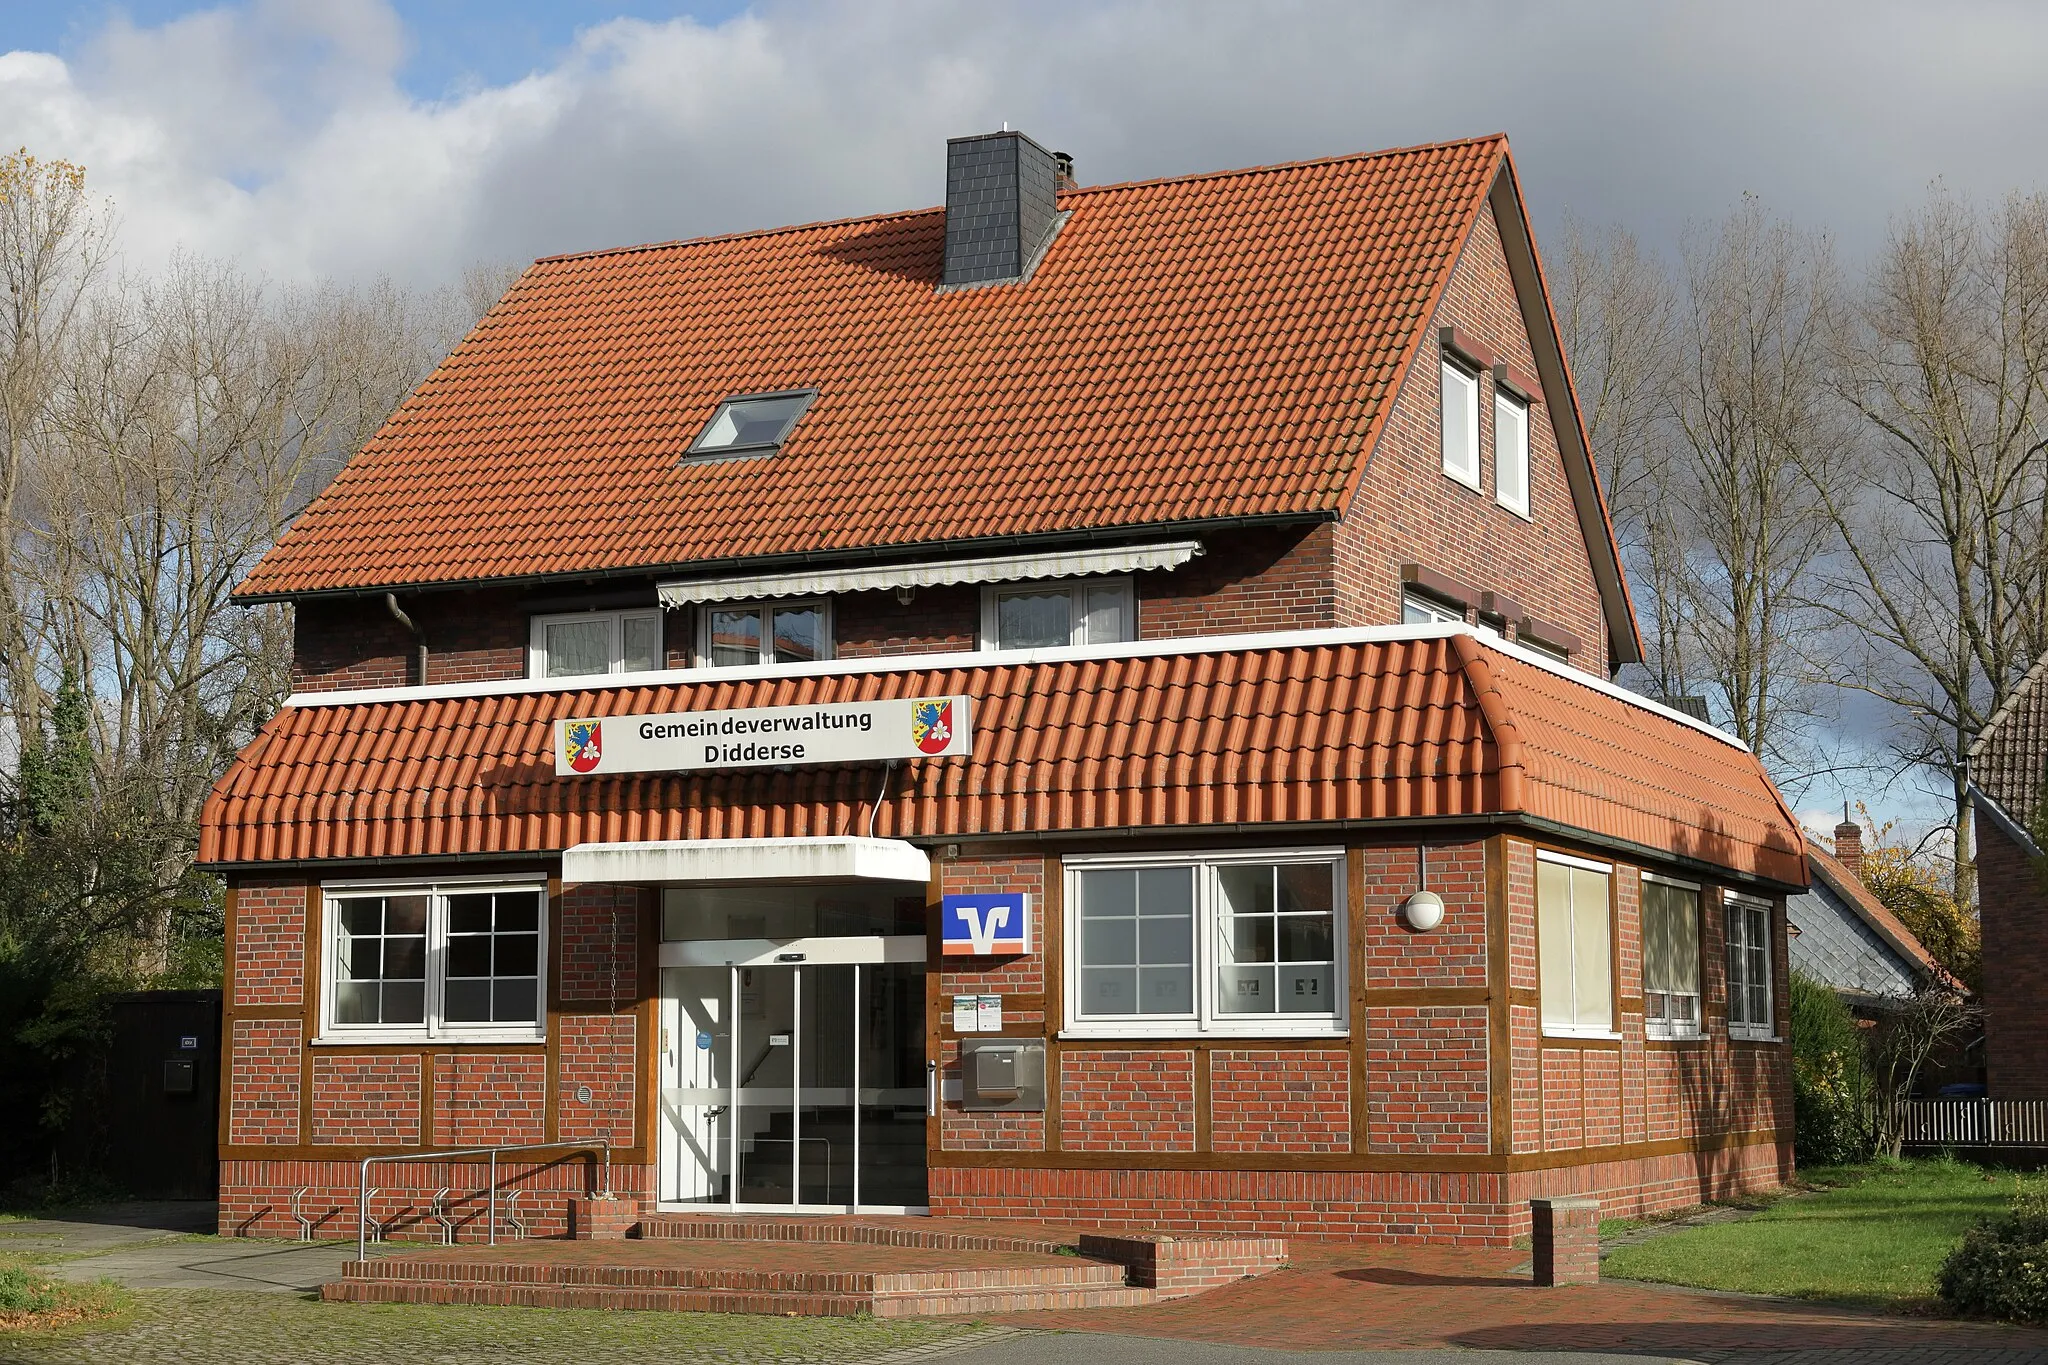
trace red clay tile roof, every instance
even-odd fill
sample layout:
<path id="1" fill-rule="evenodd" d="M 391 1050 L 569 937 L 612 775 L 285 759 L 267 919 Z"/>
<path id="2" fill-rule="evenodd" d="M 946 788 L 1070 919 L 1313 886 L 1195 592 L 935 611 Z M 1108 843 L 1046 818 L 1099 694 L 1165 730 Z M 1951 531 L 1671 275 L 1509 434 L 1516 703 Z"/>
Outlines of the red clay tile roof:
<path id="1" fill-rule="evenodd" d="M 941 209 L 538 261 L 265 556 L 239 590 L 247 598 L 483 579 L 614 572 L 803 552 L 850 551 L 1230 518 L 1332 515 L 1344 506 L 1453 263 L 1508 153 L 1497 137 L 1324 161 L 1068 192 L 1059 201 L 1072 214 L 1028 284 L 940 293 Z M 777 456 L 685 464 L 681 455 L 725 396 L 814 385 L 820 396 Z"/>
<path id="2" fill-rule="evenodd" d="M 864 830 L 879 779 L 876 765 L 684 775 L 557 777 L 550 723 L 565 718 L 951 694 L 974 697 L 974 754 L 912 764 L 897 776 L 875 823 L 882 836 L 941 839 L 1027 832 L 1511 816 L 1800 887 L 1807 872 L 1801 833 L 1756 760 L 1738 744 L 1460 632 L 1384 629 L 1127 646 L 1021 660 L 897 660 L 818 666 L 799 675 L 691 676 L 635 686 L 480 688 L 459 696 L 376 694 L 357 702 L 321 699 L 283 709 L 218 784 L 202 815 L 201 861 L 222 864 L 556 851 L 581 842 L 841 834 Z"/>

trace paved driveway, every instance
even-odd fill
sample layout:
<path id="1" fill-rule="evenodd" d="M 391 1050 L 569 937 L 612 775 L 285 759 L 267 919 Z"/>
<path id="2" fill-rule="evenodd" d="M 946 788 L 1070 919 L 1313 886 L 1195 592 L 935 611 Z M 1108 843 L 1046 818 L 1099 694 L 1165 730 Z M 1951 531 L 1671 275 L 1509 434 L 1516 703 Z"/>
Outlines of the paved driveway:
<path id="1" fill-rule="evenodd" d="M 0 1254 L 20 1254 L 50 1261 L 50 1271 L 64 1278 L 87 1281 L 107 1277 L 129 1288 L 250 1290 L 262 1292 L 304 1293 L 339 1275 L 341 1263 L 355 1256 L 354 1243 L 304 1243 L 221 1239 L 214 1236 L 214 1204 L 161 1202 L 118 1205 L 57 1219 L 0 1224 Z"/>

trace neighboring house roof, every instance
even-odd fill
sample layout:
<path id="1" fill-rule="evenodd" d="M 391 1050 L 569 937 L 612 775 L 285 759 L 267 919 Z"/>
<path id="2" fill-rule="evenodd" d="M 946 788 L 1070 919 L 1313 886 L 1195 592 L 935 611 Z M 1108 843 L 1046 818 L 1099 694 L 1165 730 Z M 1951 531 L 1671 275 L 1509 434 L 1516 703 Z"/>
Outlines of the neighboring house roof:
<path id="1" fill-rule="evenodd" d="M 1845 866 L 1810 839 L 1806 848 L 1813 879 L 1806 892 L 1787 901 L 1787 916 L 1800 932 L 1791 945 L 1794 966 L 1837 990 L 1864 996 L 1906 996 L 1928 979 L 1953 980 L 1911 931 Z"/>
<path id="2" fill-rule="evenodd" d="M 1006 655 L 916 656 L 749 670 L 688 670 L 626 682 L 513 682 L 304 696 L 283 708 L 218 784 L 203 811 L 200 858 L 209 864 L 550 853 L 584 842 L 836 834 L 863 831 L 925 840 L 1092 830 L 1184 832 L 1194 827 L 1506 819 L 1797 888 L 1807 880 L 1804 838 L 1755 757 L 1731 738 L 1585 675 L 1456 626 L 1374 628 L 1155 642 Z M 953 694 L 972 697 L 973 754 L 911 763 L 875 813 L 879 765 L 594 777 L 556 776 L 551 723 L 561 719 Z"/>
<path id="3" fill-rule="evenodd" d="M 1346 509 L 1411 359 L 1426 348 L 1433 311 L 1477 216 L 1493 202 L 1519 290 L 1544 323 L 1532 337 L 1619 660 L 1638 657 L 1639 639 L 1503 137 L 1495 137 L 1265 168 L 1063 192 L 1058 204 L 1070 215 L 1027 284 L 941 292 L 942 208 L 538 260 L 267 553 L 238 590 L 241 601 L 483 580 L 532 580 L 905 552 L 938 544 L 1004 547 L 1105 533 L 1337 517 Z M 681 456 L 725 397 L 802 387 L 819 393 L 779 454 L 692 463 Z"/>
<path id="4" fill-rule="evenodd" d="M 2048 773 L 2048 684 L 2042 681 L 2048 670 L 2048 654 L 2044 654 L 2010 693 L 1977 736 L 1968 754 L 1970 779 L 1976 796 L 1993 804 L 1992 814 L 2023 847 L 2035 852 L 2026 830 L 2032 824 Z"/>

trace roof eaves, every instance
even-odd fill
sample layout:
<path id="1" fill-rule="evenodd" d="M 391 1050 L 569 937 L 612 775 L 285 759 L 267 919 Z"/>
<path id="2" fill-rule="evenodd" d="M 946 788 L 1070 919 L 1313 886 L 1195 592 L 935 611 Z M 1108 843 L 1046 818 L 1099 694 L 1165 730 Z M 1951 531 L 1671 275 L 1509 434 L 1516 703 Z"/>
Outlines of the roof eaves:
<path id="1" fill-rule="evenodd" d="M 2002 833 L 2030 857 L 2039 858 L 2045 855 L 2027 829 L 2007 811 L 2000 802 L 1972 781 L 1966 785 L 1966 797 L 1979 812 L 1989 817 Z"/>
<path id="2" fill-rule="evenodd" d="M 1923 970 L 1946 980 L 1950 975 L 1917 938 L 1864 884 L 1833 857 L 1809 841 L 1806 850 L 1808 864 L 1824 883 L 1861 919 L 1896 951 L 1916 964 Z"/>

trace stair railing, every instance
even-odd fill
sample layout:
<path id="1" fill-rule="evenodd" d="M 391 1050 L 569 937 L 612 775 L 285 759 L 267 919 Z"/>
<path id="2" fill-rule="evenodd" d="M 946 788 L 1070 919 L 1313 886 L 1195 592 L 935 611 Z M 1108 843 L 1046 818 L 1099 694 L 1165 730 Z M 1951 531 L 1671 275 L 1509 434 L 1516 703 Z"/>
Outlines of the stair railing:
<path id="1" fill-rule="evenodd" d="M 498 1215 L 498 1158 L 500 1153 L 553 1150 L 568 1152 L 601 1152 L 603 1159 L 600 1198 L 613 1198 L 611 1148 L 610 1140 L 600 1138 L 591 1141 L 514 1144 L 370 1156 L 362 1160 L 359 1173 L 358 1232 L 358 1261 L 366 1260 L 370 1226 L 369 1213 L 370 1201 L 378 1191 L 367 1185 L 371 1165 L 449 1160 L 458 1157 L 487 1155 L 489 1159 L 489 1245 L 496 1246 Z M 448 1192 L 445 1188 L 435 1201 L 445 1207 Z M 443 1218 L 444 1233 L 452 1239 L 452 1225 Z M 380 1225 L 378 1241 L 384 1240 Z"/>

